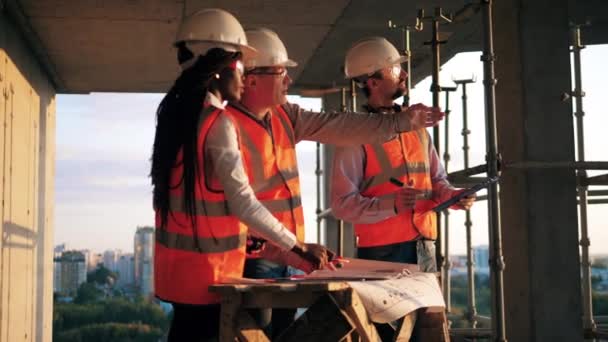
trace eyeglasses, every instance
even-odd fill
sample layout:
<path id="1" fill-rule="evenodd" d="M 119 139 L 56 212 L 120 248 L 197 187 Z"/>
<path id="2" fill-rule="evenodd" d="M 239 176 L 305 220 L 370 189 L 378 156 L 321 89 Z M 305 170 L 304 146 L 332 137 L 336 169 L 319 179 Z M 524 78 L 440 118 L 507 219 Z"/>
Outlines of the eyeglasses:
<path id="1" fill-rule="evenodd" d="M 288 74 L 287 68 L 282 67 L 278 68 L 268 67 L 258 67 L 260 68 L 255 68 L 250 70 L 246 72 L 246 75 L 267 75 L 284 77 Z"/>
<path id="2" fill-rule="evenodd" d="M 401 76 L 402 68 L 400 64 L 395 64 L 397 65 L 394 65 L 389 68 L 389 72 L 392 76 L 397 77 Z"/>

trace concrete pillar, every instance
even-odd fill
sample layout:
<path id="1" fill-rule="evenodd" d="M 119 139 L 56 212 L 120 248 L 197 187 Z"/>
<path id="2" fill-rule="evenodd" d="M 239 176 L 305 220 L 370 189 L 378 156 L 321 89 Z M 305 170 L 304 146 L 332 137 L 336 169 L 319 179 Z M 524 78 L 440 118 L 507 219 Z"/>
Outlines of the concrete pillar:
<path id="1" fill-rule="evenodd" d="M 55 145 L 55 90 L 39 60 L 28 45 L 20 27 L 0 5 L 0 234 L 0 342 L 17 341 L 50 341 L 52 336 L 53 294 L 52 254 L 53 250 L 53 221 Z"/>
<path id="2" fill-rule="evenodd" d="M 509 168 L 503 171 L 500 190 L 503 243 L 506 266 L 505 273 L 506 326 L 508 341 L 579 341 L 583 339 L 576 194 L 575 170 L 557 169 L 519 169 Z M 547 1 L 537 0 L 496 0 L 494 13 L 497 78 L 497 105 L 499 148 L 505 163 L 523 161 L 574 161 L 573 122 L 570 103 L 560 101 L 560 95 L 571 89 L 568 20 L 568 0 Z"/>

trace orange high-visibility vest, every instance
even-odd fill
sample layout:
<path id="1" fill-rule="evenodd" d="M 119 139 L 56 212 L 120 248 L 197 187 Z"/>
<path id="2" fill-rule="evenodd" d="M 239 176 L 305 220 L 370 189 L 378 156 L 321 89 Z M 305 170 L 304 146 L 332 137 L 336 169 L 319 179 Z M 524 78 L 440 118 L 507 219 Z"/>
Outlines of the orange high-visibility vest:
<path id="1" fill-rule="evenodd" d="M 383 144 L 364 145 L 364 150 L 367 158 L 364 173 L 364 179 L 361 185 L 361 195 L 367 197 L 377 197 L 390 196 L 400 189 L 390 182 L 391 177 L 398 179 L 405 184 L 409 184 L 414 188 L 426 191 L 423 200 L 418 200 L 414 209 L 373 224 L 356 224 L 355 229 L 359 247 L 368 247 L 379 246 L 409 241 L 419 238 L 435 239 L 437 235 L 435 212 L 426 211 L 434 206 L 435 202 L 430 200 L 432 193 L 432 188 L 428 150 L 430 140 L 425 128 L 412 132 L 402 133 L 396 138 Z"/>
<path id="2" fill-rule="evenodd" d="M 282 106 L 273 107 L 270 114 L 270 124 L 267 129 L 257 120 L 237 107 L 229 105 L 225 111 L 232 116 L 237 127 L 241 152 L 250 183 L 257 198 L 284 226 L 297 236 L 298 240 L 304 241 L 304 219 L 300 193 L 300 188 L 295 147 L 295 134 L 291 121 Z"/>
<path id="3" fill-rule="evenodd" d="M 161 227 L 160 212 L 156 210 L 156 237 L 154 263 L 155 294 L 159 298 L 168 302 L 188 304 L 211 304 L 220 302 L 219 295 L 208 292 L 208 285 L 217 284 L 227 277 L 242 278 L 244 264 L 247 227 L 229 213 L 226 199 L 222 191 L 211 190 L 220 184 L 213 174 L 207 171 L 204 166 L 205 155 L 204 142 L 210 128 L 222 111 L 208 105 L 203 111 L 199 123 L 197 150 L 199 171 L 195 181 L 196 224 L 193 228 L 192 218 L 187 215 L 183 201 L 183 192 L 182 177 L 183 169 L 181 161 L 182 151 L 178 153 L 175 165 L 171 173 L 170 206 L 166 227 Z"/>

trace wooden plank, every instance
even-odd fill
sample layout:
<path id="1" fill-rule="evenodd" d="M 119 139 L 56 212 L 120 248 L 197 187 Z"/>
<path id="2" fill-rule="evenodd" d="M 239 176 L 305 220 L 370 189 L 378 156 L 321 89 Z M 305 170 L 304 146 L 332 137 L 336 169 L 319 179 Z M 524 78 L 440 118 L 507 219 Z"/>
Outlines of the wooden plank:
<path id="1" fill-rule="evenodd" d="M 403 320 L 401 320 L 399 328 L 397 329 L 397 333 L 395 339 L 396 342 L 407 342 L 411 339 L 417 318 L 417 311 L 414 311 L 404 316 Z"/>
<path id="2" fill-rule="evenodd" d="M 271 292 L 291 292 L 298 291 L 299 293 L 307 291 L 319 292 L 324 291 L 338 291 L 346 289 L 350 287 L 346 282 L 322 281 L 296 281 L 280 283 L 247 283 L 248 280 L 241 280 L 244 282 L 239 282 L 236 279 L 234 283 L 217 284 L 209 287 L 210 291 L 222 294 L 227 293 L 232 293 L 236 291 L 243 292 L 252 292 L 256 293 Z"/>
<path id="3" fill-rule="evenodd" d="M 284 332 L 276 340 L 282 342 L 286 341 L 319 342 L 333 342 L 342 340 L 345 337 L 354 329 L 352 324 L 348 318 L 346 312 L 340 309 L 333 297 L 329 294 L 325 294 L 303 314 Z"/>
<path id="4" fill-rule="evenodd" d="M 263 331 L 256 323 L 254 319 L 246 312 L 241 310 L 238 315 L 238 324 L 237 333 L 239 341 L 248 342 L 270 342 L 270 341 Z"/>
<path id="5" fill-rule="evenodd" d="M 241 293 L 234 293 L 230 295 L 223 296 L 221 304 L 220 331 L 220 342 L 234 342 L 236 337 L 235 333 L 237 329 L 237 315 L 241 302 Z"/>
<path id="6" fill-rule="evenodd" d="M 370 320 L 359 296 L 351 287 L 350 289 L 343 291 L 334 293 L 333 295 L 339 305 L 348 315 L 351 321 L 352 321 L 361 340 L 367 342 L 373 342 L 381 340 L 374 325 Z"/>
<path id="7" fill-rule="evenodd" d="M 416 325 L 413 333 L 412 334 L 412 339 L 418 341 L 441 342 L 451 341 L 450 340 L 445 312 L 445 308 L 439 307 L 430 307 L 417 310 L 417 316 Z"/>
<path id="8" fill-rule="evenodd" d="M 259 293 L 242 293 L 242 308 L 298 308 L 309 307 L 315 303 L 324 292 L 312 292 L 308 291 L 295 294 L 291 292 L 286 293 L 282 292 L 271 293 L 267 292 Z"/>

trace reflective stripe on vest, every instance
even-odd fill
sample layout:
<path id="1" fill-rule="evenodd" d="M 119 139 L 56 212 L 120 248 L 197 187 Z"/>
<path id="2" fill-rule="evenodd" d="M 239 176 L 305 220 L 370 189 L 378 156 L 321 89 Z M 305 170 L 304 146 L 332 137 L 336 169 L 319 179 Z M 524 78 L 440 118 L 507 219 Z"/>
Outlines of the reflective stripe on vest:
<path id="1" fill-rule="evenodd" d="M 215 202 L 201 200 L 197 200 L 195 203 L 195 211 L 196 215 L 202 215 L 212 217 L 219 217 L 231 215 L 227 201 Z M 259 201 L 270 211 L 273 212 L 290 211 L 292 206 L 301 206 L 301 196 L 297 196 L 290 199 L 275 199 L 263 200 Z M 170 199 L 170 210 L 174 212 L 187 213 L 182 196 L 172 196 Z"/>
<path id="2" fill-rule="evenodd" d="M 371 247 L 403 242 L 422 237 L 430 239 L 436 239 L 436 218 L 433 212 L 427 212 L 435 203 L 431 201 L 432 195 L 428 150 L 430 141 L 426 130 L 422 129 L 413 132 L 401 133 L 399 137 L 380 145 L 363 145 L 366 156 L 366 163 L 364 173 L 364 179 L 360 187 L 361 196 L 383 198 L 394 197 L 394 193 L 399 189 L 389 181 L 391 177 L 401 180 L 405 184 L 410 184 L 415 188 L 424 191 L 424 199 L 417 201 L 413 211 L 402 213 L 382 221 L 371 224 L 356 224 L 355 228 L 359 247 Z"/>
<path id="3" fill-rule="evenodd" d="M 207 186 L 206 179 L 214 184 L 219 183 L 216 176 L 204 167 L 200 167 L 195 182 L 195 218 L 190 217 L 184 209 L 183 198 L 183 163 L 177 162 L 171 172 L 170 205 L 166 225 L 161 227 L 160 212 L 156 211 L 156 238 L 154 260 L 154 284 L 156 296 L 168 302 L 197 305 L 218 303 L 220 299 L 219 295 L 208 291 L 208 286 L 219 283 L 224 279 L 242 277 L 245 258 L 245 248 L 247 227 L 235 217 L 230 215 L 223 191 L 212 191 Z M 199 153 L 197 163 L 204 166 L 205 155 L 204 142 L 210 128 L 222 112 L 212 107 L 207 107 L 202 110 L 199 121 L 197 148 Z M 181 150 L 175 160 L 180 160 L 182 155 Z"/>
<path id="4" fill-rule="evenodd" d="M 202 253 L 218 253 L 227 252 L 231 250 L 239 248 L 245 245 L 247 236 L 246 232 L 235 236 L 217 238 L 210 238 L 198 237 L 198 244 Z M 164 229 L 157 228 L 156 233 L 156 242 L 168 248 L 191 252 L 199 252 L 196 246 L 195 238 L 193 236 L 170 232 Z"/>
<path id="5" fill-rule="evenodd" d="M 228 106 L 227 113 L 231 114 L 238 128 L 239 139 L 244 163 L 247 171 L 251 186 L 257 197 L 276 218 L 302 241 L 304 240 L 304 220 L 300 194 L 300 189 L 295 148 L 295 134 L 287 114 L 281 106 L 277 106 L 271 109 L 268 127 L 237 106 Z M 281 206 L 267 205 L 276 201 L 284 201 Z"/>

